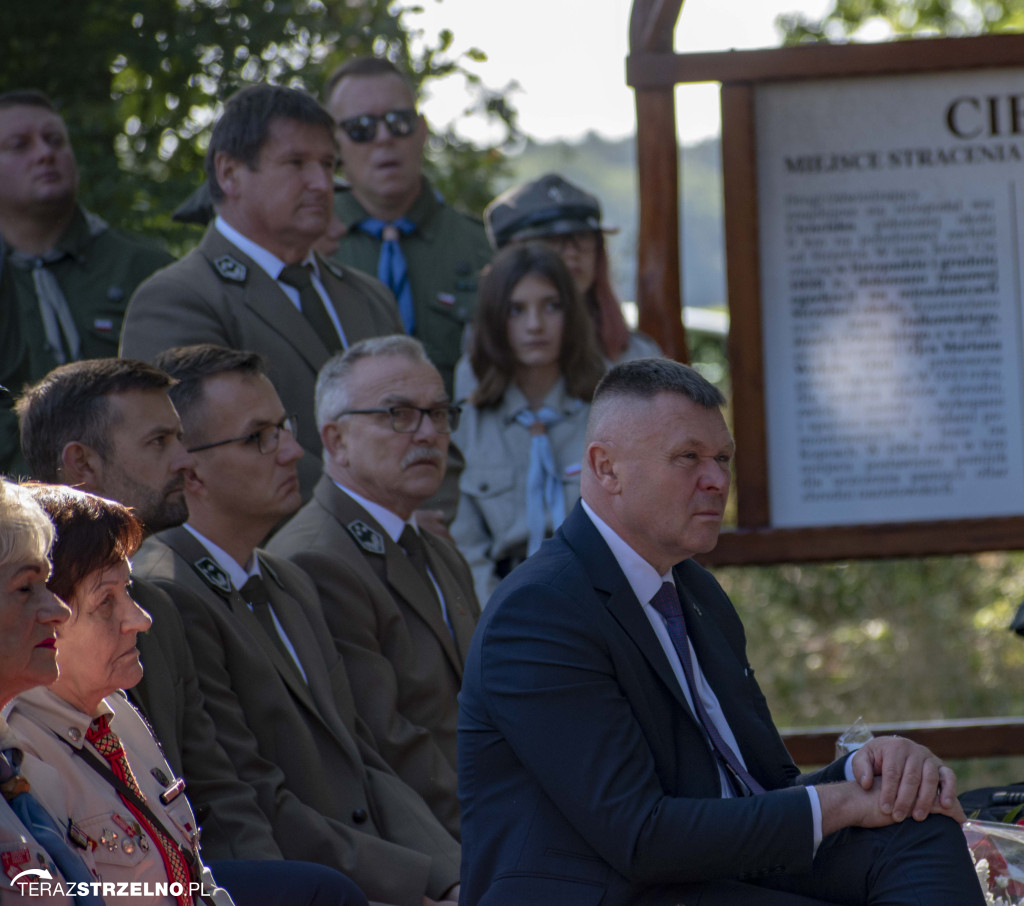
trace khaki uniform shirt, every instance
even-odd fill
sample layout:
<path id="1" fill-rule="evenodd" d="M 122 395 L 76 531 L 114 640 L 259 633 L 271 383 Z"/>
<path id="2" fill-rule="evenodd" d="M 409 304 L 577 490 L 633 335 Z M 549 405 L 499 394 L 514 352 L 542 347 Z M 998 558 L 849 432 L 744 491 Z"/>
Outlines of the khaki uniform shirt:
<path id="1" fill-rule="evenodd" d="M 529 429 L 515 422 L 515 414 L 528 406 L 522 392 L 512 383 L 497 408 L 481 409 L 469 404 L 464 405 L 461 421 L 453 439 L 465 453 L 467 465 L 460 479 L 460 499 L 457 514 L 451 528 L 453 538 L 472 569 L 478 599 L 483 607 L 500 579 L 495 572 L 495 563 L 507 557 L 525 557 L 528 534 L 526 515 L 526 487 L 532 438 Z M 589 405 L 566 394 L 564 381 L 560 379 L 546 397 L 543 405 L 562 414 L 562 419 L 547 430 L 563 488 L 567 515 L 580 495 L 580 474 Z"/>
<path id="2" fill-rule="evenodd" d="M 135 777 L 151 811 L 176 841 L 198 854 L 197 823 L 184 792 L 165 805 L 159 797 L 177 779 L 146 724 L 122 694 L 114 693 L 101 702 L 96 716 L 86 715 L 44 687 L 37 687 L 15 698 L 9 718 L 12 727 L 25 742 L 24 749 L 57 770 L 64 782 L 67 814 L 88 838 L 97 870 L 103 882 L 139 882 L 150 886 L 170 882 L 157 845 L 138 825 L 114 786 L 71 750 L 87 746 L 101 761 L 106 762 L 84 738 L 93 718 L 104 713 L 112 715 L 110 725 L 121 741 Z M 32 784 L 35 795 L 51 814 L 57 815 L 62 805 L 52 798 L 54 791 L 37 776 L 35 763 L 30 761 L 21 769 Z M 133 906 L 175 906 L 175 897 L 140 896 L 122 897 L 104 895 L 107 904 L 123 903 Z M 218 906 L 234 906 L 227 890 L 217 887 L 210 870 L 201 866 L 202 887 Z"/>
<path id="3" fill-rule="evenodd" d="M 26 869 L 45 869 L 55 876 L 47 883 L 55 886 L 68 884 L 58 873 L 54 874 L 55 867 L 43 847 L 39 844 L 6 802 L 0 798 L 0 906 L 37 906 L 55 906 L 74 903 L 70 897 L 61 895 L 42 895 L 43 888 L 20 887 L 12 884 L 11 879 Z M 40 784 L 52 790 L 52 799 L 60 804 L 52 815 L 60 825 L 66 822 L 67 810 L 62 798 L 61 782 L 55 770 L 30 756 L 25 755 L 22 762 L 23 774 L 30 769 L 36 777 L 41 778 Z M 0 718 L 0 751 L 15 748 L 23 750 L 23 742 L 10 729 L 4 719 Z M 90 869 L 94 868 L 91 856 L 82 852 L 83 863 Z M 33 882 L 43 882 L 39 877 L 23 879 Z"/>
<path id="4" fill-rule="evenodd" d="M 65 256 L 45 266 L 55 277 L 68 304 L 81 342 L 80 359 L 116 356 L 123 317 L 132 291 L 149 275 L 172 261 L 172 257 L 162 250 L 109 228 L 97 233 L 90 226 L 83 209 L 78 207 L 68 228 L 54 247 Z M 16 324 L 17 340 L 13 344 L 9 335 L 1 338 L 0 382 L 15 392 L 26 384 L 40 379 L 59 364 L 46 346 L 46 336 L 31 270 L 13 265 L 9 259 L 12 250 L 0 240 L 0 327 L 7 323 Z M 0 400 L 0 471 L 28 475 L 18 447 L 16 415 Z"/>
<path id="5" fill-rule="evenodd" d="M 438 198 L 432 185 L 424 178 L 420 194 L 405 216 L 417 226 L 416 231 L 400 239 L 400 245 L 407 264 L 415 315 L 414 335 L 424 344 L 428 356 L 441 373 L 447 390 L 452 392 L 454 367 L 462 351 L 462 336 L 465 325 L 473 319 L 476 310 L 478 278 L 481 270 L 490 260 L 492 252 L 481 222 L 450 207 Z M 356 228 L 357 223 L 371 216 L 356 199 L 350 190 L 343 189 L 335 193 L 335 212 L 348 229 L 332 259 L 376 276 L 382 241 Z"/>

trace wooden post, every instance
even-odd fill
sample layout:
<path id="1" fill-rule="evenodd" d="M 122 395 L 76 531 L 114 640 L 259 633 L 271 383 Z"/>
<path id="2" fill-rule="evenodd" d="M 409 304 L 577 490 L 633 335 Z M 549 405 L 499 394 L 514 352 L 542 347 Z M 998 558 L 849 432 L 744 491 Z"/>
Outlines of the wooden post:
<path id="1" fill-rule="evenodd" d="M 635 89 L 637 120 L 637 155 L 639 198 L 639 220 L 637 290 L 640 329 L 655 338 L 668 356 L 684 362 L 689 361 L 689 351 L 682 319 L 683 304 L 681 282 L 679 208 L 680 188 L 673 84 L 662 87 Z M 635 0 L 630 19 L 630 63 L 649 53 L 673 52 L 673 28 L 684 0 Z"/>

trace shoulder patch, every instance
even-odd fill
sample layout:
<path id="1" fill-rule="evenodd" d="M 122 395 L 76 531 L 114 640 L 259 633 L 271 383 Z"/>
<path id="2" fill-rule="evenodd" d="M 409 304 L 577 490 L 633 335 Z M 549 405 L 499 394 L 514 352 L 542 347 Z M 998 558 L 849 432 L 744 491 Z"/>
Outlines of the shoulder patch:
<path id="1" fill-rule="evenodd" d="M 214 260 L 212 263 L 215 269 L 223 279 L 239 283 L 244 282 L 247 276 L 247 270 L 246 266 L 236 259 L 229 255 L 225 254 Z"/>
<path id="2" fill-rule="evenodd" d="M 384 554 L 385 548 L 383 536 L 360 519 L 349 523 L 346 527 L 358 545 L 368 552 L 376 554 Z"/>
<path id="3" fill-rule="evenodd" d="M 230 594 L 232 590 L 230 578 L 211 557 L 206 556 L 194 562 L 193 566 L 204 580 L 214 589 L 224 594 Z"/>

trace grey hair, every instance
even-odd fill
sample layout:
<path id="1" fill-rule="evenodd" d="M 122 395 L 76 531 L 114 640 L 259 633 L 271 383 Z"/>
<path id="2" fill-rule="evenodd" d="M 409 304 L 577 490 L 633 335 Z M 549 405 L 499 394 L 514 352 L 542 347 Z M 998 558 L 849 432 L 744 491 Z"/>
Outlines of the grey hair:
<path id="1" fill-rule="evenodd" d="M 5 479 L 0 479 L 0 566 L 25 562 L 34 559 L 47 557 L 54 539 L 54 527 L 43 508 L 36 501 L 28 488 Z"/>
<path id="2" fill-rule="evenodd" d="M 385 356 L 400 356 L 412 361 L 432 365 L 420 341 L 402 333 L 366 339 L 354 344 L 343 352 L 335 355 L 323 366 L 318 375 L 315 390 L 315 416 L 318 430 L 322 430 L 326 424 L 336 419 L 339 413 L 351 407 L 351 398 L 347 384 L 353 370 L 360 360 Z"/>

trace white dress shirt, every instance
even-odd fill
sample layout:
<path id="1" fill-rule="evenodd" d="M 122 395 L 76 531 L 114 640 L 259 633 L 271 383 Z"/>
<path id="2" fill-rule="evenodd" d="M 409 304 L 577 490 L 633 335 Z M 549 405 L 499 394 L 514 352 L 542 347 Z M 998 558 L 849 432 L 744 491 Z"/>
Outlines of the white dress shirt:
<path id="1" fill-rule="evenodd" d="M 281 272 L 287 266 L 285 262 L 239 232 L 218 215 L 215 220 L 215 227 L 221 234 L 257 263 L 277 284 L 301 313 L 299 289 L 279 280 Z M 300 264 L 310 266 L 312 271 L 312 283 L 323 301 L 325 310 L 337 333 L 343 349 L 347 349 L 349 345 L 333 305 L 320 278 L 319 269 L 315 256 L 311 249 Z"/>
<path id="2" fill-rule="evenodd" d="M 582 507 L 609 548 L 637 598 L 656 635 L 682 691 L 691 709 L 695 714 L 690 688 L 664 619 L 650 602 L 665 581 L 675 584 L 671 571 L 659 576 L 654 567 L 629 546 L 615 531 L 602 520 L 584 500 Z M 706 680 L 691 641 L 687 639 L 694 671 L 695 686 L 710 719 L 744 766 L 746 765 L 736 740 L 714 692 Z M 814 787 L 807 787 L 813 817 L 815 854 L 822 838 L 820 801 Z M 724 768 L 718 764 L 723 799 L 734 795 Z M 849 780 L 849 760 L 846 767 Z"/>

